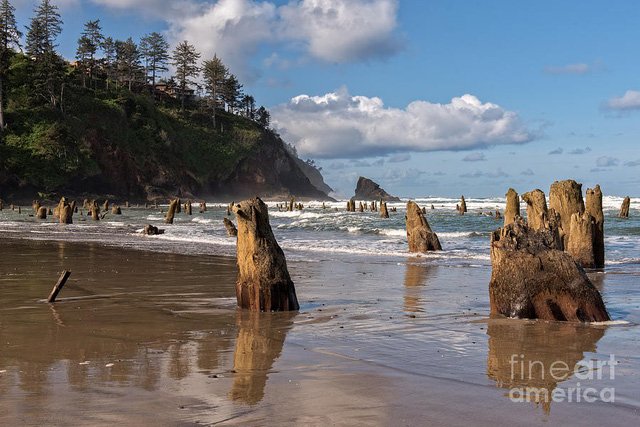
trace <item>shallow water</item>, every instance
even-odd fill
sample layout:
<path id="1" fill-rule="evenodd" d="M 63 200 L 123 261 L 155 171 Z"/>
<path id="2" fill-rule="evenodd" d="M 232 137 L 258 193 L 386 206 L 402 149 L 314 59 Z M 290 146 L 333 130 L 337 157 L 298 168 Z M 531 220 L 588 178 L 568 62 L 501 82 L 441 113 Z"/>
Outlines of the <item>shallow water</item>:
<path id="1" fill-rule="evenodd" d="M 505 319 L 490 321 L 487 287 L 491 270 L 485 265 L 426 258 L 369 257 L 365 263 L 355 257 L 288 262 L 302 308 L 299 314 L 266 313 L 252 314 L 234 308 L 235 262 L 229 258 L 132 250 L 95 243 L 25 241 L 3 238 L 0 274 L 3 303 L 0 312 L 0 425 L 209 425 L 213 424 L 462 425 L 634 425 L 640 410 L 640 359 L 638 274 L 618 264 L 602 272 L 590 273 L 616 322 L 606 325 L 574 325 Z M 528 386 L 541 390 L 568 390 L 579 386 L 596 390 L 615 389 L 615 402 L 545 402 L 533 395 L 530 402 L 512 402 L 508 393 Z M 581 367 L 581 375 L 568 374 L 554 380 L 549 369 L 555 361 L 575 368 L 577 362 L 608 361 L 614 355 L 616 368 Z M 74 271 L 55 305 L 43 303 L 61 269 Z M 521 376 L 518 367 L 534 365 Z"/>

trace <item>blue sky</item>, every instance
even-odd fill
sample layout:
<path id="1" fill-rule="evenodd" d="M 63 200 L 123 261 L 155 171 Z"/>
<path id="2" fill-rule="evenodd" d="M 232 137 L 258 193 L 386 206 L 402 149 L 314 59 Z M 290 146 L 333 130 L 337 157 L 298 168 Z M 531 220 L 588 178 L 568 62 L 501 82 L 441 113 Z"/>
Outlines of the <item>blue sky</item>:
<path id="1" fill-rule="evenodd" d="M 589 186 L 600 183 L 605 194 L 638 196 L 640 180 L 640 57 L 638 53 L 640 2 L 634 0 L 602 1 L 537 1 L 533 2 L 450 0 L 431 1 L 361 0 L 308 0 L 274 1 L 228 0 L 59 0 L 65 24 L 59 51 L 69 58 L 74 56 L 75 44 L 84 21 L 100 17 L 106 34 L 118 38 L 139 37 L 151 31 L 163 31 L 172 42 L 187 38 L 209 56 L 216 52 L 245 83 L 245 89 L 272 111 L 274 125 L 286 140 L 297 146 L 301 156 L 314 158 L 322 167 L 327 182 L 343 195 L 351 196 L 359 174 L 372 178 L 392 193 L 400 195 L 491 196 L 504 194 L 511 185 L 521 193 L 538 187 L 546 191 L 555 179 L 573 178 Z M 20 21 L 25 25 L 35 2 L 29 0 L 14 0 Z"/>

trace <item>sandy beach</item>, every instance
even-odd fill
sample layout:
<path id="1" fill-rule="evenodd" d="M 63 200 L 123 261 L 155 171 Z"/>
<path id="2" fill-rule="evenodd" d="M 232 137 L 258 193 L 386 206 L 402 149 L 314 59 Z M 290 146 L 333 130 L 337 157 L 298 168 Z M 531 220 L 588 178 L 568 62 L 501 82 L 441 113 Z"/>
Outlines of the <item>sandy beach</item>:
<path id="1" fill-rule="evenodd" d="M 591 274 L 617 321 L 610 325 L 578 325 L 505 319 L 490 320 L 487 288 L 489 269 L 441 265 L 414 259 L 402 263 L 322 262 L 292 261 L 289 266 L 302 307 L 298 314 L 267 313 L 253 314 L 235 309 L 235 260 L 228 257 L 158 253 L 108 247 L 96 243 L 48 242 L 3 239 L 0 282 L 4 303 L 0 311 L 0 391 L 0 423 L 4 425 L 210 425 L 214 424 L 271 425 L 467 425 L 470 419 L 477 425 L 601 425 L 615 419 L 617 425 L 632 425 L 638 418 L 640 361 L 638 357 L 638 298 L 633 291 L 638 274 Z M 576 388 L 615 389 L 615 402 L 512 402 L 510 390 L 528 386 L 551 390 Z M 556 360 L 573 367 L 580 361 L 606 361 L 615 355 L 615 371 L 604 366 L 601 378 L 579 379 L 572 373 L 556 381 L 549 375 L 548 366 Z M 62 269 L 72 269 L 72 275 L 55 306 L 43 302 Z M 526 360 L 542 362 L 530 378 L 515 376 L 510 360 L 514 353 Z"/>

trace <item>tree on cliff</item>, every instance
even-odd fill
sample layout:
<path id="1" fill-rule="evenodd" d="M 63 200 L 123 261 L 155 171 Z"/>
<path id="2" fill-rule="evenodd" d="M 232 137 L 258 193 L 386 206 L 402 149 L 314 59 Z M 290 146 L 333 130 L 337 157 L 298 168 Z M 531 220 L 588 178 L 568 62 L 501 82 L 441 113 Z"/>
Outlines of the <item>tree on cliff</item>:
<path id="1" fill-rule="evenodd" d="M 86 87 L 86 77 L 88 72 L 90 85 L 93 81 L 94 72 L 96 65 L 96 54 L 102 43 L 103 38 L 100 24 L 100 20 L 96 20 L 85 23 L 84 29 L 78 41 L 78 45 L 76 53 L 76 57 L 78 61 L 78 66 L 82 73 L 83 87 Z"/>
<path id="2" fill-rule="evenodd" d="M 239 83 L 237 77 L 233 74 L 229 74 L 225 81 L 223 85 L 222 98 L 229 112 L 236 112 L 240 104 L 241 97 L 243 96 L 242 91 L 243 85 Z"/>
<path id="3" fill-rule="evenodd" d="M 116 41 L 116 63 L 118 80 L 120 80 L 127 83 L 128 89 L 131 90 L 134 82 L 141 71 L 139 48 L 130 36 L 126 41 Z"/>
<path id="4" fill-rule="evenodd" d="M 103 57 L 101 62 L 102 68 L 106 76 L 106 87 L 108 91 L 112 80 L 116 80 L 116 89 L 118 86 L 116 72 L 117 47 L 116 43 L 112 37 L 107 37 L 103 39 L 101 44 L 101 48 L 103 52 Z"/>
<path id="5" fill-rule="evenodd" d="M 175 78 L 180 89 L 181 110 L 184 110 L 186 93 L 187 89 L 189 85 L 197 85 L 195 80 L 199 74 L 200 70 L 198 66 L 198 61 L 201 55 L 194 46 L 190 44 L 185 40 L 177 45 L 172 54 L 172 64 L 176 69 Z"/>
<path id="6" fill-rule="evenodd" d="M 10 57 L 14 54 L 12 47 L 19 48 L 22 35 L 17 26 L 15 16 L 15 8 L 10 4 L 8 0 L 3 0 L 0 4 L 0 132 L 5 129 L 4 113 L 6 84 L 6 78 L 9 68 Z"/>
<path id="7" fill-rule="evenodd" d="M 57 7 L 48 0 L 42 0 L 35 10 L 29 26 L 27 27 L 26 48 L 27 53 L 33 61 L 32 83 L 33 87 L 33 94 L 38 98 L 42 98 L 53 107 L 62 107 L 62 99 L 64 92 L 65 62 L 55 51 L 56 46 L 55 42 L 62 30 L 62 21 Z"/>
<path id="8" fill-rule="evenodd" d="M 269 127 L 270 123 L 270 114 L 268 110 L 263 106 L 262 106 L 257 110 L 256 115 L 256 119 L 257 123 L 258 123 L 265 128 L 265 129 Z"/>
<path id="9" fill-rule="evenodd" d="M 145 61 L 145 83 L 151 80 L 151 92 L 155 97 L 155 89 L 156 77 L 159 72 L 166 71 L 168 70 L 167 64 L 169 60 L 169 45 L 164 36 L 157 32 L 153 32 L 142 38 L 140 45 L 140 50 L 141 56 Z"/>
<path id="10" fill-rule="evenodd" d="M 210 107 L 212 111 L 212 117 L 214 128 L 216 124 L 216 109 L 223 101 L 223 95 L 228 74 L 228 69 L 223 63 L 221 59 L 215 55 L 212 59 L 205 61 L 203 65 L 203 75 L 205 83 L 205 89 L 207 93 Z"/>

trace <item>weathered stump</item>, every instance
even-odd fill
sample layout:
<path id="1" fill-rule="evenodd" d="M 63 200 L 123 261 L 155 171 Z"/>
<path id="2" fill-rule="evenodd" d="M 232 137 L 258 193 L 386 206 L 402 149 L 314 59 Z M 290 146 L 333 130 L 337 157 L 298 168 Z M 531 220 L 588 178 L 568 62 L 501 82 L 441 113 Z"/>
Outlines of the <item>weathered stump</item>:
<path id="1" fill-rule="evenodd" d="M 184 206 L 185 213 L 188 215 L 192 215 L 192 205 L 190 200 L 187 200 L 187 201 Z"/>
<path id="2" fill-rule="evenodd" d="M 593 246 L 594 268 L 603 268 L 605 264 L 604 230 L 604 216 L 602 204 L 602 192 L 599 185 L 596 185 L 594 189 L 587 189 L 586 196 L 585 211 L 589 213 L 593 219 L 594 223 L 593 238 Z"/>
<path id="3" fill-rule="evenodd" d="M 96 221 L 100 220 L 100 208 L 96 200 L 94 200 L 90 203 L 90 207 L 89 209 L 91 216 L 94 221 Z"/>
<path id="4" fill-rule="evenodd" d="M 46 219 L 47 217 L 47 208 L 45 207 L 39 206 L 36 213 L 36 218 L 41 219 Z"/>
<path id="5" fill-rule="evenodd" d="M 386 202 L 385 202 L 381 200 L 380 205 L 380 217 L 383 218 L 389 218 L 389 214 Z"/>
<path id="6" fill-rule="evenodd" d="M 236 204 L 233 209 L 236 215 L 238 226 L 237 254 L 238 272 L 236 287 L 236 294 L 239 307 L 255 311 L 281 311 L 298 310 L 299 306 L 294 285 L 289 275 L 284 254 L 274 237 L 269 221 L 267 206 L 258 197 Z"/>
<path id="7" fill-rule="evenodd" d="M 114 204 L 111 208 L 111 213 L 114 215 L 122 215 L 122 212 L 120 207 L 115 205 Z"/>
<path id="8" fill-rule="evenodd" d="M 562 181 L 557 181 L 552 184 L 549 195 L 549 208 L 554 210 L 560 217 L 561 230 L 560 232 L 563 242 L 563 247 L 567 248 L 570 232 L 571 216 L 575 213 L 582 215 L 585 209 L 582 194 L 582 185 L 573 180 L 566 180 Z"/>
<path id="9" fill-rule="evenodd" d="M 143 233 L 145 235 L 151 235 L 149 236 L 164 234 L 164 230 L 158 228 L 152 225 L 148 224 L 144 226 Z"/>
<path id="10" fill-rule="evenodd" d="M 73 210 L 72 206 L 68 203 L 64 197 L 62 197 L 59 203 L 57 208 L 59 221 L 60 224 L 73 224 Z"/>
<path id="11" fill-rule="evenodd" d="M 170 202 L 169 207 L 167 213 L 165 217 L 165 223 L 168 224 L 173 224 L 175 214 L 176 214 L 180 203 L 179 199 L 175 199 Z"/>
<path id="12" fill-rule="evenodd" d="M 620 219 L 621 218 L 629 218 L 630 202 L 630 197 L 626 196 L 623 201 L 619 214 Z"/>
<path id="13" fill-rule="evenodd" d="M 569 254 L 553 248 L 554 238 L 548 230 L 535 230 L 529 227 L 521 219 L 495 231 L 491 237 L 491 251 L 492 273 L 489 287 L 491 311 L 491 315 L 503 315 L 509 317 L 551 320 L 591 322 L 596 321 L 606 321 L 610 319 L 600 295 L 583 270 Z"/>
<path id="14" fill-rule="evenodd" d="M 102 212 L 108 212 L 110 207 L 110 204 L 108 198 L 104 203 L 102 207 Z"/>
<path id="15" fill-rule="evenodd" d="M 515 221 L 516 217 L 520 217 L 520 204 L 518 194 L 513 188 L 509 188 L 506 194 L 506 205 L 504 213 L 504 225 L 507 225 Z"/>
<path id="16" fill-rule="evenodd" d="M 467 208 L 466 202 L 464 197 L 462 194 L 459 207 L 459 211 L 461 215 L 462 215 L 468 211 Z"/>
<path id="17" fill-rule="evenodd" d="M 422 211 L 416 203 L 410 200 L 407 204 L 406 225 L 408 245 L 410 252 L 424 252 L 442 250 L 441 245 L 437 236 L 431 229 Z"/>
<path id="18" fill-rule="evenodd" d="M 235 226 L 232 221 L 227 218 L 223 218 L 223 222 L 225 226 L 227 233 L 229 237 L 236 237 L 238 234 L 237 228 Z"/>
<path id="19" fill-rule="evenodd" d="M 594 250 L 593 246 L 594 238 L 594 231 L 595 225 L 593 219 L 589 213 L 585 212 L 582 215 L 575 213 L 571 217 L 569 238 L 567 246 L 565 249 L 574 259 L 578 263 L 585 268 L 595 268 Z"/>

